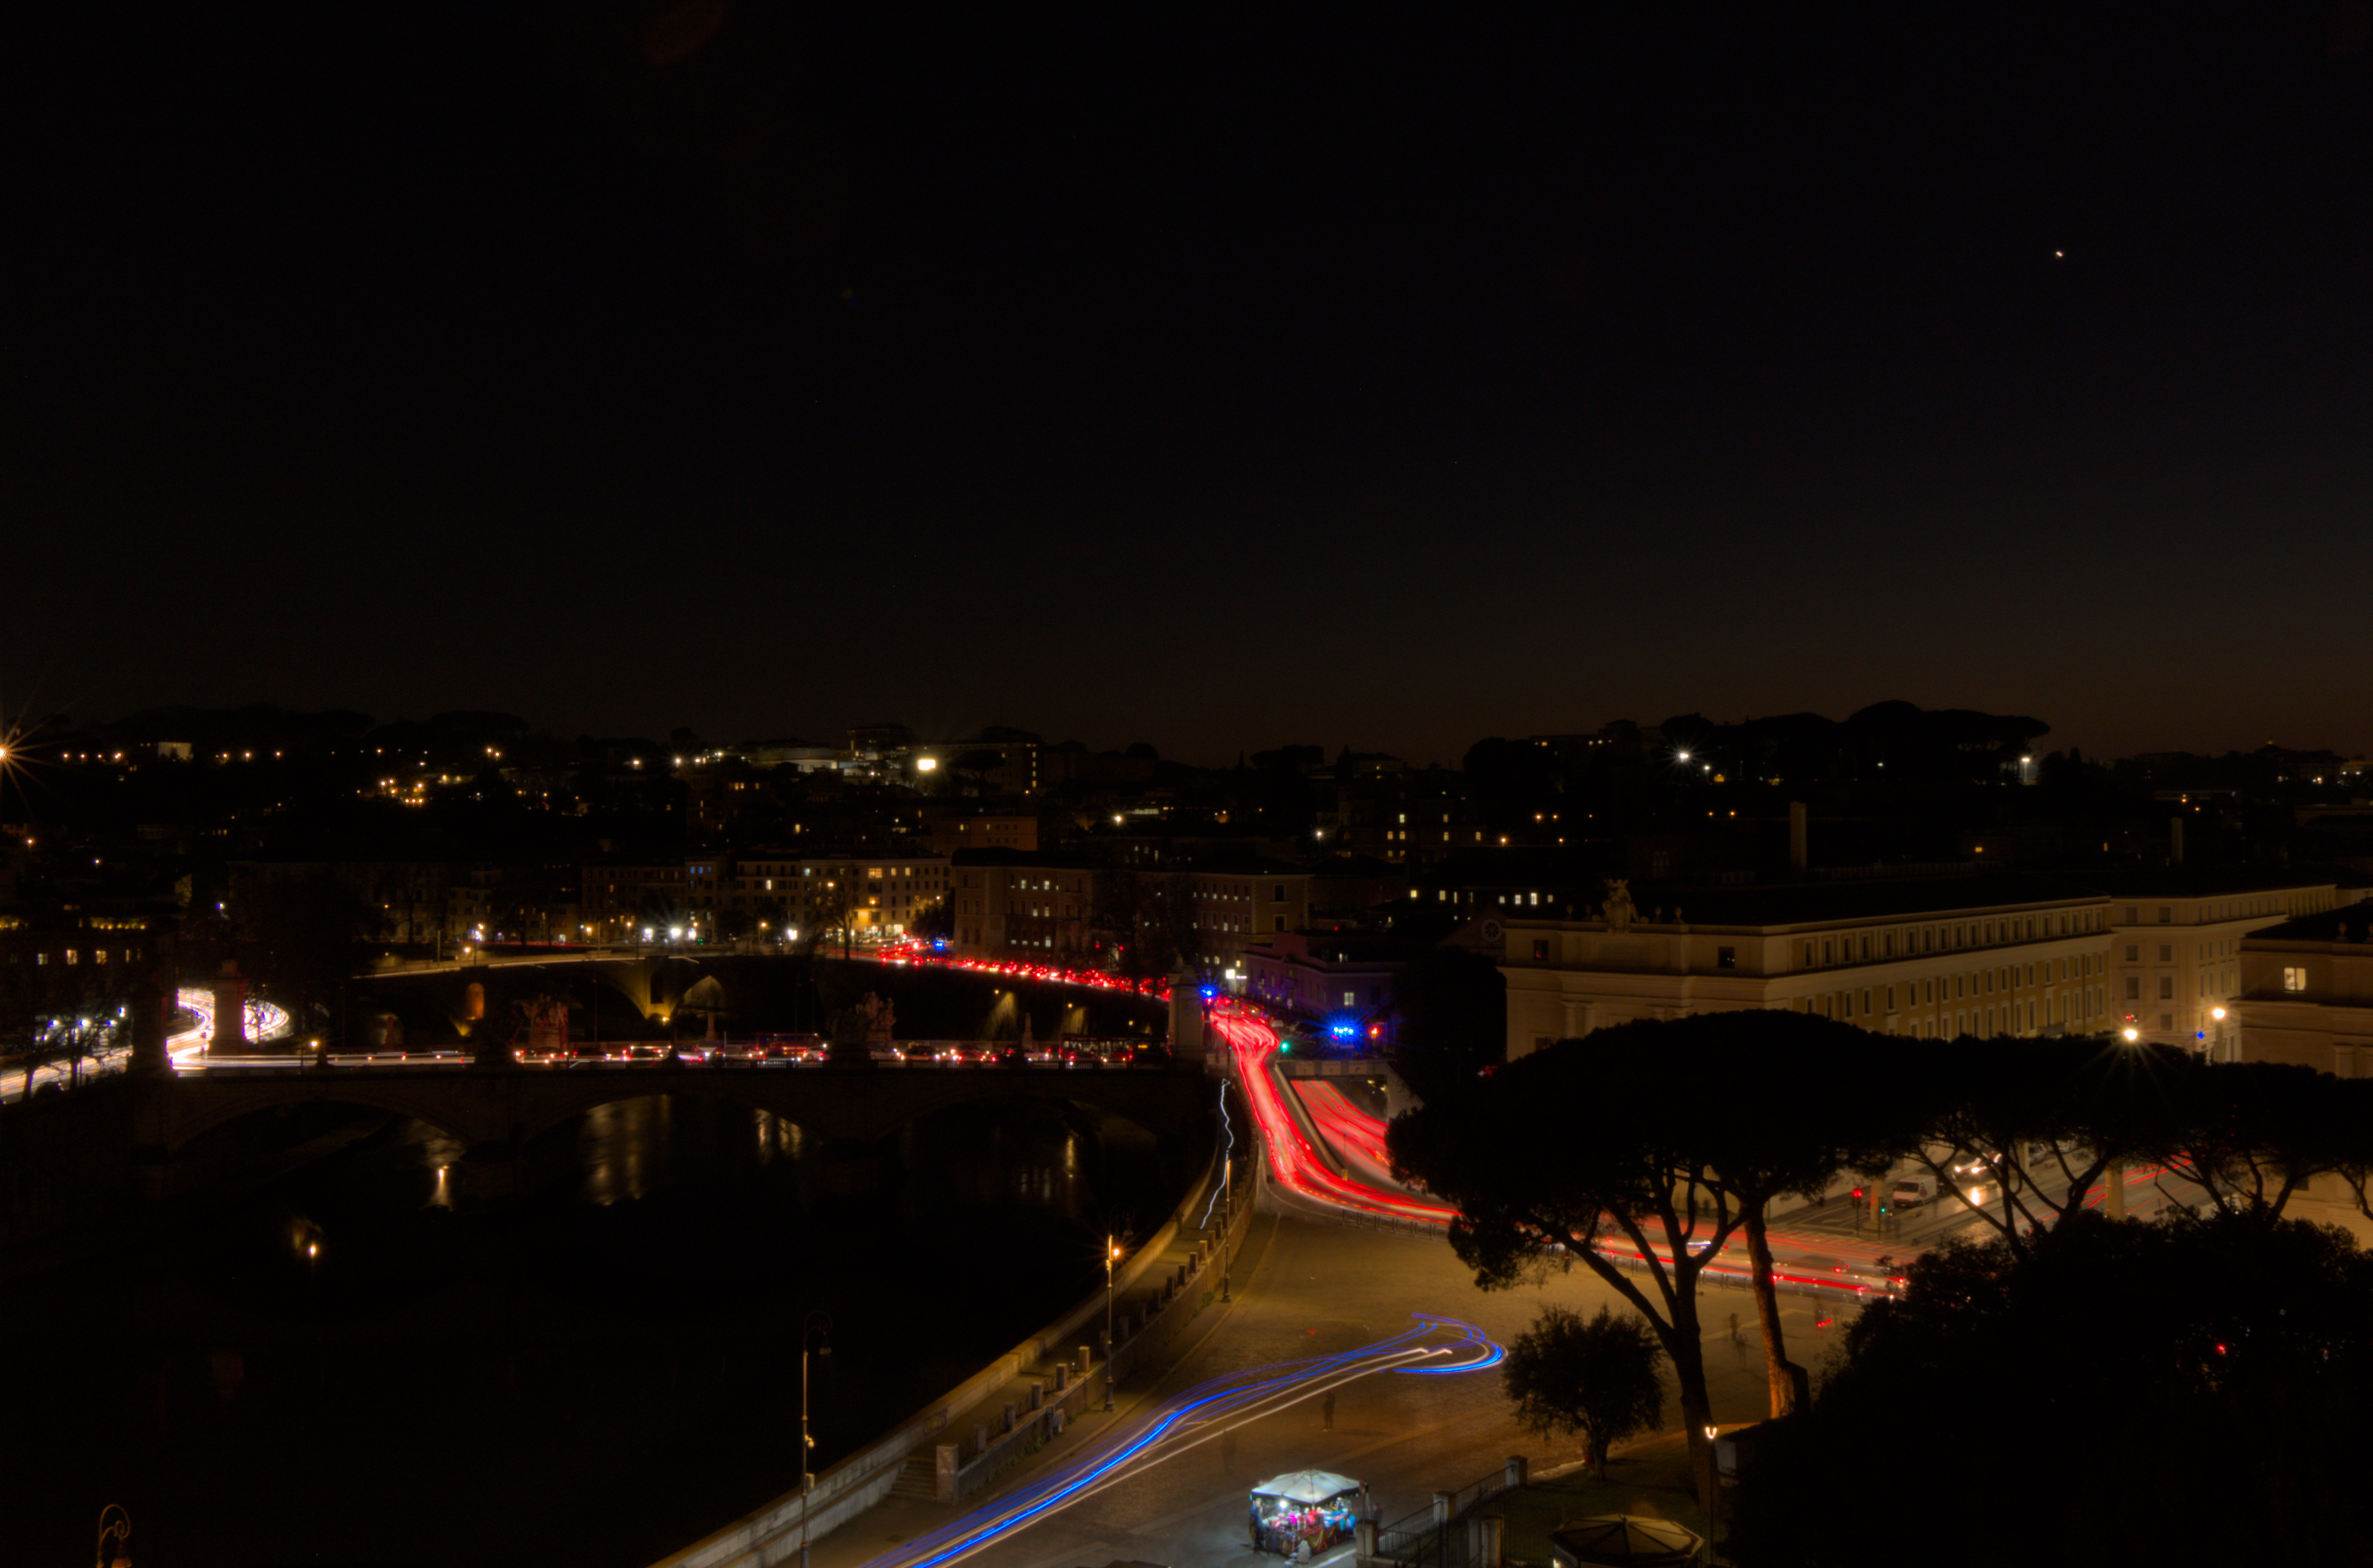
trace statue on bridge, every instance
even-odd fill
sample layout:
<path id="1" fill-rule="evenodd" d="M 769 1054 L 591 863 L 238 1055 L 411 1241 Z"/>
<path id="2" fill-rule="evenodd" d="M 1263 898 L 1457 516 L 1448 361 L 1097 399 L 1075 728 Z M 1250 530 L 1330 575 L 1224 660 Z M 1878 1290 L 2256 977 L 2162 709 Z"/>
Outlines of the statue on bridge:
<path id="1" fill-rule="evenodd" d="M 524 1004 L 528 1029 L 528 1048 L 532 1056 L 546 1059 L 568 1056 L 569 1052 L 568 1005 L 566 999 L 540 994 Z"/>
<path id="2" fill-rule="evenodd" d="M 862 1062 L 872 1059 L 875 1052 L 891 1047 L 895 1021 L 894 1003 L 869 990 L 855 1005 L 836 1011 L 825 1021 L 831 1056 L 836 1060 Z"/>

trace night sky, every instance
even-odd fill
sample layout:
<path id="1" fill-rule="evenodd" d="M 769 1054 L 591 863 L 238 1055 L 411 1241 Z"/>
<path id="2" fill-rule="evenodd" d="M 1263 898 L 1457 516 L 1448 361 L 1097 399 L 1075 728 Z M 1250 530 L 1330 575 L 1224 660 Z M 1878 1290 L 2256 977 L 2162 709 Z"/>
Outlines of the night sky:
<path id="1" fill-rule="evenodd" d="M 937 735 L 995 722 L 1207 761 L 1305 740 L 1453 763 L 1476 736 L 1590 729 L 1611 718 L 1849 711 L 1884 697 L 2035 714 L 2088 754 L 2283 743 L 2373 750 L 2363 649 L 2373 542 L 2373 24 L 2365 6 L 1943 8 L 1765 16 L 1691 7 L 1656 29 L 1451 9 L 911 6 L 340 2 L 221 8 L 64 7 L 12 42 L 6 511 L 0 701 L 98 719 L 159 703 L 510 709 L 558 731 L 834 736 L 847 723 L 898 720 Z"/>

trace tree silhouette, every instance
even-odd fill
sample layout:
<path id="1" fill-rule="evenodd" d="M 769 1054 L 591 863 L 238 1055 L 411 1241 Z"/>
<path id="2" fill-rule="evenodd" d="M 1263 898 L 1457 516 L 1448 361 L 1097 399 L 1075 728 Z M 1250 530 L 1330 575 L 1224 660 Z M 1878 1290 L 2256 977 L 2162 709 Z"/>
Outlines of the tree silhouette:
<path id="1" fill-rule="evenodd" d="M 1603 1480 L 1608 1450 L 1625 1438 L 1662 1425 L 1666 1395 L 1658 1365 L 1663 1356 L 1655 1333 L 1641 1319 L 1602 1306 L 1590 1319 L 1553 1303 L 1543 1307 L 1530 1328 L 1509 1346 L 1502 1370 L 1503 1386 L 1523 1424 L 1543 1436 L 1583 1434 L 1593 1475 Z"/>
<path id="2" fill-rule="evenodd" d="M 2000 1563 L 2364 1562 L 2373 1515 L 2360 1480 L 2373 1461 L 2373 1433 L 2362 1418 L 2373 1392 L 2373 1259 L 2341 1232 L 2244 1209 L 2144 1223 L 2075 1214 L 2027 1246 L 1947 1242 L 1911 1264 L 1903 1298 L 1874 1304 L 1847 1332 L 1844 1359 L 1805 1415 L 1776 1430 L 1762 1464 L 1741 1475 L 1727 1555 L 1748 1568 L 1844 1568 L 1884 1558 L 1948 1568 Z M 2115 1484 L 2007 1485 L 2011 1455 L 2085 1469 L 2114 1456 Z M 1881 1478 L 1841 1506 L 1840 1478 Z M 1965 1480 L 1996 1494 L 1974 1508 Z"/>

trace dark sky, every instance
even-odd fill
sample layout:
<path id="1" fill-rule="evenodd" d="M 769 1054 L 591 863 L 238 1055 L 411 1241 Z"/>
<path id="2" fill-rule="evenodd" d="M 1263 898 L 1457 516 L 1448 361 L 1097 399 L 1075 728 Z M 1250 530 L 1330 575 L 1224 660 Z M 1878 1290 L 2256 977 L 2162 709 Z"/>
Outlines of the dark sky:
<path id="1" fill-rule="evenodd" d="M 517 710 L 555 730 L 818 735 L 886 718 L 944 732 L 995 721 L 1210 761 L 1292 740 L 1452 760 L 1477 736 L 1909 700 L 2032 713 L 2091 752 L 2285 743 L 2373 750 L 2363 649 L 2373 544 L 2373 25 L 2365 7 L 1900 7 L 1733 19 L 1696 7 L 1654 29 L 1437 9 L 1397 22 L 1355 9 L 836 6 L 310 2 L 235 7 L 62 8 L 12 45 L 5 571 L 0 700 L 101 716 L 164 701 Z"/>

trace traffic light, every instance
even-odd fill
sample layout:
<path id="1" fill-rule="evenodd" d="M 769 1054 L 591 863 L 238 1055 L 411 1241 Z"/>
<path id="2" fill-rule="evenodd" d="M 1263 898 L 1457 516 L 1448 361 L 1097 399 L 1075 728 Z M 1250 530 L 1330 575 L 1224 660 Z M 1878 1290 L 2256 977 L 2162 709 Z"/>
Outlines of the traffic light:
<path id="1" fill-rule="evenodd" d="M 1862 1187 L 1857 1187 L 1853 1189 L 1852 1195 L 1853 1200 L 1858 1203 L 1864 1200 L 1865 1197 L 1865 1191 Z"/>

